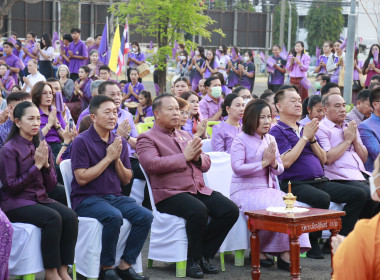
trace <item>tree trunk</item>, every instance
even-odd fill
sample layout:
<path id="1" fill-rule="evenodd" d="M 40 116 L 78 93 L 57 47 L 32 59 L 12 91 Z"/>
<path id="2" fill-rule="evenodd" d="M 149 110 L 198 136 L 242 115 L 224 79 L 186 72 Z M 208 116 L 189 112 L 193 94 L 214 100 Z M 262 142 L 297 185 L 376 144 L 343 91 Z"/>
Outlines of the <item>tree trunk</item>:
<path id="1" fill-rule="evenodd" d="M 167 91 L 166 87 L 167 65 L 167 57 L 165 53 L 161 53 L 161 47 L 166 47 L 168 44 L 168 39 L 167 35 L 169 23 L 169 19 L 167 19 L 165 23 L 162 23 L 161 27 L 158 31 L 157 35 L 158 49 L 159 65 L 162 68 L 157 70 L 158 76 L 158 84 L 160 88 L 160 94 L 165 92 Z"/>
<path id="2" fill-rule="evenodd" d="M 158 84 L 160 88 L 160 94 L 165 93 L 166 91 L 166 66 L 165 69 L 161 70 L 156 70 L 158 74 Z"/>

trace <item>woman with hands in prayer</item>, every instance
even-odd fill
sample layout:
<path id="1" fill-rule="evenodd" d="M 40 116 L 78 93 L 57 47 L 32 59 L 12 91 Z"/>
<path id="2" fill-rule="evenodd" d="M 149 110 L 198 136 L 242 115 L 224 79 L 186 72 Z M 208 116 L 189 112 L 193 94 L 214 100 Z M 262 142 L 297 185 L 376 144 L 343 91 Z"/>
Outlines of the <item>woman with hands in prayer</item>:
<path id="1" fill-rule="evenodd" d="M 4 211 L 11 222 L 29 223 L 41 228 L 41 245 L 42 257 L 45 270 L 45 278 L 49 280 L 53 279 L 71 280 L 67 270 L 69 265 L 73 264 L 74 258 L 74 252 L 77 236 L 78 224 L 77 217 L 74 211 L 52 199 L 48 198 L 47 192 L 55 188 L 57 181 L 51 149 L 45 141 L 40 141 L 39 135 L 41 118 L 38 108 L 32 102 L 24 101 L 16 106 L 14 110 L 14 123 L 6 143 L 0 151 L 0 179 L 2 183 L 0 208 Z"/>

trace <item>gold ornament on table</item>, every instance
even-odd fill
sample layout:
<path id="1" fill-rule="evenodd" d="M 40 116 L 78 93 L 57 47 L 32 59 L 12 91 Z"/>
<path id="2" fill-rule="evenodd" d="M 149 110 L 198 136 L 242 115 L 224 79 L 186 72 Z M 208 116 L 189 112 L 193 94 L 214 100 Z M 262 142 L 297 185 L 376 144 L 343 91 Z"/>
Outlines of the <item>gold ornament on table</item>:
<path id="1" fill-rule="evenodd" d="M 287 195 L 283 197 L 283 199 L 286 205 L 286 209 L 293 209 L 296 201 L 297 196 L 294 196 L 292 193 L 291 187 L 291 183 L 289 180 L 288 185 L 288 191 Z"/>

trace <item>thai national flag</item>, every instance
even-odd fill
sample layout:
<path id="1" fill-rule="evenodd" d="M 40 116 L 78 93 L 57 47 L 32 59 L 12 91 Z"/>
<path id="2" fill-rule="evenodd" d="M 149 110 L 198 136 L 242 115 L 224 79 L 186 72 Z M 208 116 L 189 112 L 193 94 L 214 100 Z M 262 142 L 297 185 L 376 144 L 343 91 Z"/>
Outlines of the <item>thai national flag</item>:
<path id="1" fill-rule="evenodd" d="M 118 64 L 117 68 L 116 75 L 120 75 L 122 70 L 122 68 L 125 64 L 125 60 L 124 57 L 129 51 L 128 32 L 128 21 L 126 18 L 126 22 L 122 37 L 121 44 L 118 57 Z"/>

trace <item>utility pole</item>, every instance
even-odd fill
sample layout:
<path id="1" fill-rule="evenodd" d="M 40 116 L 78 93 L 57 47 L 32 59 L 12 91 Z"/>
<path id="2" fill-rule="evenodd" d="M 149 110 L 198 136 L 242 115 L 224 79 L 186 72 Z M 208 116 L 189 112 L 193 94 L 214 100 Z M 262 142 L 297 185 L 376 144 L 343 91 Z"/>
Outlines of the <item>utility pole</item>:
<path id="1" fill-rule="evenodd" d="M 351 4 L 350 13 L 348 17 L 347 39 L 346 50 L 345 61 L 344 90 L 344 99 L 347 104 L 351 104 L 352 100 L 352 85 L 353 81 L 354 59 L 354 53 L 355 49 L 354 48 L 355 36 L 356 6 L 356 0 L 351 0 Z"/>
<path id="2" fill-rule="evenodd" d="M 290 51 L 291 47 L 291 40 L 292 18 L 292 6 L 290 1 L 288 1 L 289 3 L 289 11 L 288 28 L 288 39 L 287 50 Z M 281 45 L 280 45 L 281 47 L 283 46 Z"/>
<path id="3" fill-rule="evenodd" d="M 286 0 L 281 0 L 281 9 L 280 26 L 279 43 L 281 47 L 284 43 L 284 30 L 285 20 Z"/>

